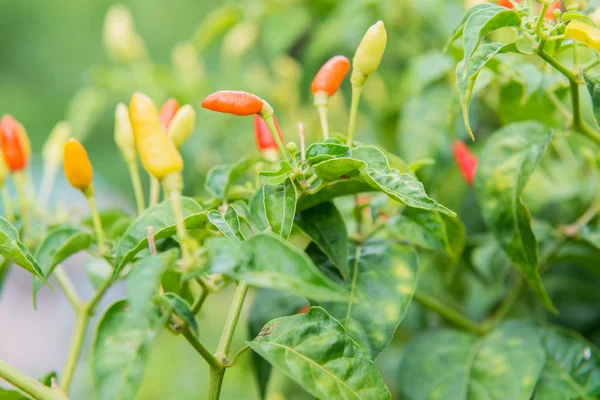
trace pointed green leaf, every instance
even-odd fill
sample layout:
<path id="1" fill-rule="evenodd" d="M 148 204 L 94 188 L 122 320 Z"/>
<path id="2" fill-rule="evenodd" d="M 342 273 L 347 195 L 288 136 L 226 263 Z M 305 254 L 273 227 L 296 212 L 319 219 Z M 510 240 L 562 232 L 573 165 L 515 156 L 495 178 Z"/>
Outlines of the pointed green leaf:
<path id="1" fill-rule="evenodd" d="M 133 399 L 142 381 L 152 342 L 163 327 L 165 322 L 155 305 L 151 320 L 141 320 L 123 299 L 111 305 L 102 317 L 98 325 L 92 349 L 92 372 L 98 400 L 128 400 Z"/>
<path id="2" fill-rule="evenodd" d="M 315 165 L 319 163 L 328 159 L 347 156 L 349 153 L 350 147 L 345 145 L 334 143 L 313 143 L 307 148 L 306 153 L 306 161 L 311 165 Z"/>
<path id="3" fill-rule="evenodd" d="M 516 43 L 502 44 L 504 43 L 487 43 L 480 46 L 473 54 L 468 62 L 464 59 L 460 61 L 456 68 L 457 84 L 463 113 L 463 117 L 468 134 L 474 141 L 474 136 L 469 123 L 469 109 L 474 86 L 478 75 L 485 65 L 497 54 L 512 52 L 518 52 Z"/>
<path id="4" fill-rule="evenodd" d="M 297 215 L 295 223 L 323 252 L 335 265 L 343 277 L 349 276 L 348 259 L 348 234 L 345 223 L 342 216 L 333 203 L 324 203 L 307 210 Z"/>
<path id="5" fill-rule="evenodd" d="M 300 212 L 321 204 L 328 202 L 338 197 L 365 192 L 371 192 L 375 190 L 372 186 L 358 179 L 342 179 L 344 180 L 335 181 L 326 183 L 319 191 L 313 194 L 308 194 L 304 193 L 300 195 L 297 205 L 297 211 Z"/>
<path id="6" fill-rule="evenodd" d="M 403 320 L 416 288 L 418 272 L 418 254 L 408 245 L 387 243 L 382 240 L 370 240 L 359 246 L 352 246 L 349 260 L 350 272 L 348 279 L 339 281 L 350 293 L 347 303 L 323 303 L 319 304 L 344 326 L 348 335 L 364 347 L 373 359 L 389 345 L 399 324 Z"/>
<path id="7" fill-rule="evenodd" d="M 226 201 L 228 192 L 232 184 L 246 171 L 255 165 L 260 159 L 257 157 L 242 157 L 239 161 L 233 164 L 225 164 L 215 166 L 208 172 L 205 183 L 205 189 L 214 196 Z"/>
<path id="8" fill-rule="evenodd" d="M 263 188 L 264 205 L 266 218 L 273 232 L 278 234 L 284 238 L 288 238 L 291 232 L 295 215 L 296 209 L 297 194 L 292 180 L 288 178 L 282 183 L 276 186 L 266 185 Z"/>
<path id="9" fill-rule="evenodd" d="M 273 171 L 263 171 L 259 173 L 259 178 L 261 183 L 267 185 L 279 185 L 285 181 L 290 175 L 292 171 L 292 167 L 288 161 L 280 161 L 279 166 L 279 170 Z"/>
<path id="10" fill-rule="evenodd" d="M 445 47 L 445 52 L 449 48 L 452 43 L 463 35 L 465 25 L 468 19 L 475 13 L 484 9 L 499 7 L 495 4 L 486 2 L 484 3 L 478 4 L 468 9 L 459 22 L 452 35 Z"/>
<path id="11" fill-rule="evenodd" d="M 16 264 L 39 278 L 45 283 L 47 283 L 44 273 L 38 263 L 24 244 L 20 242 L 18 233 L 15 227 L 8 221 L 4 218 L 0 216 L 0 255 L 7 260 Z"/>
<path id="12" fill-rule="evenodd" d="M 250 202 L 250 218 L 251 222 L 258 230 L 263 231 L 268 230 L 269 226 L 265 213 L 264 197 L 263 193 L 263 189 L 261 186 L 258 190 L 253 197 Z"/>
<path id="13" fill-rule="evenodd" d="M 238 280 L 242 280 L 251 286 L 283 290 L 289 293 L 315 300 L 330 301 L 346 301 L 348 294 L 345 289 L 331 281 L 321 272 L 317 268 L 306 254 L 278 236 L 266 233 L 261 233 L 250 238 L 242 245 L 240 261 L 229 274 Z"/>
<path id="14" fill-rule="evenodd" d="M 280 371 L 295 381 L 316 398 L 324 399 L 367 400 L 391 400 L 391 395 L 373 362 L 366 352 L 347 335 L 341 325 L 320 307 L 312 307 L 309 313 L 276 319 L 268 323 L 254 340 L 247 344 Z"/>
<path id="15" fill-rule="evenodd" d="M 224 216 L 218 211 L 214 210 L 210 211 L 207 215 L 209 220 L 212 224 L 216 226 L 219 231 L 228 238 L 235 241 L 244 241 L 245 239 L 240 230 L 240 223 L 239 218 L 237 212 L 234 207 L 229 206 Z"/>
<path id="16" fill-rule="evenodd" d="M 600 125 L 600 81 L 595 78 L 590 76 L 586 71 L 582 71 L 586 86 L 591 97 L 592 101 L 593 111 L 595 119 L 598 125 Z"/>
<path id="17" fill-rule="evenodd" d="M 538 258 L 537 241 L 531 226 L 531 218 L 521 196 L 522 191 L 542 156 L 553 135 L 547 127 L 535 122 L 525 122 L 508 125 L 489 138 L 480 157 L 475 179 L 476 194 L 485 221 L 513 263 L 521 272 L 538 297 L 549 310 L 556 311 L 542 284 L 538 269 Z"/>
<path id="18" fill-rule="evenodd" d="M 533 393 L 535 385 L 541 373 L 546 358 L 544 349 L 539 340 L 535 327 L 521 322 L 509 321 L 482 337 L 448 329 L 428 332 L 417 336 L 406 348 L 400 370 L 399 383 L 401 398 L 406 400 L 439 398 L 440 399 L 465 400 L 496 399 L 529 400 Z"/>
<path id="19" fill-rule="evenodd" d="M 182 320 L 170 324 L 171 330 L 178 334 L 184 322 L 197 336 L 198 332 L 198 327 L 196 322 L 194 313 L 193 313 L 189 304 L 181 297 L 174 293 L 167 293 L 154 297 L 152 300 L 153 303 L 169 309 L 177 318 Z"/>
<path id="20" fill-rule="evenodd" d="M 169 237 L 176 233 L 175 220 L 171 203 L 168 200 L 149 208 L 134 220 L 126 231 L 116 247 L 115 265 L 114 276 L 116 277 L 121 270 L 138 252 L 147 247 L 148 228 L 151 227 L 155 239 L 160 239 Z M 184 221 L 187 228 L 192 229 L 200 228 L 207 221 L 206 213 L 202 212 L 202 208 L 195 200 L 186 197 L 182 197 Z"/>
<path id="21" fill-rule="evenodd" d="M 88 249 L 93 241 L 93 235 L 89 232 L 85 231 L 73 226 L 63 226 L 52 230 L 44 240 L 38 247 L 35 253 L 35 257 L 42 269 L 46 277 L 50 276 L 57 265 L 76 253 Z M 37 307 L 37 294 L 44 283 L 39 278 L 33 277 L 33 299 L 34 307 Z"/>

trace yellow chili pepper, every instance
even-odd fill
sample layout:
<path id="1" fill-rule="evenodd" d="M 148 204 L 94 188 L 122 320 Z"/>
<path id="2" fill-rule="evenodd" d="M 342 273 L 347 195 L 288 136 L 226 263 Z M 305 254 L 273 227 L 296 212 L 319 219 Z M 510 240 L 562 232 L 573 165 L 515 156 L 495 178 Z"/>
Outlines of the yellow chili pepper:
<path id="1" fill-rule="evenodd" d="M 177 112 L 171 120 L 168 129 L 168 135 L 178 148 L 182 145 L 193 132 L 195 125 L 196 113 L 191 105 L 183 105 Z"/>
<path id="2" fill-rule="evenodd" d="M 572 20 L 567 26 L 565 32 L 565 36 L 572 39 L 580 42 L 590 48 L 600 51 L 600 29 L 597 28 L 581 20 Z"/>
<path id="3" fill-rule="evenodd" d="M 133 94 L 130 103 L 129 110 L 137 151 L 143 165 L 147 172 L 158 180 L 161 180 L 169 175 L 178 174 L 183 170 L 183 160 L 173 141 L 166 135 L 161 126 L 158 111 L 150 98 L 143 94 L 138 92 Z"/>
<path id="4" fill-rule="evenodd" d="M 76 138 L 70 138 L 66 143 L 64 147 L 64 169 L 65 175 L 70 185 L 77 189 L 81 190 L 84 194 L 88 195 L 88 191 L 92 190 L 93 169 L 85 149 Z"/>
<path id="5" fill-rule="evenodd" d="M 131 122 L 129 116 L 129 111 L 126 105 L 122 103 L 119 103 L 116 108 L 115 113 L 115 141 L 122 154 L 124 159 L 128 163 L 137 161 L 136 160 L 135 139 Z"/>

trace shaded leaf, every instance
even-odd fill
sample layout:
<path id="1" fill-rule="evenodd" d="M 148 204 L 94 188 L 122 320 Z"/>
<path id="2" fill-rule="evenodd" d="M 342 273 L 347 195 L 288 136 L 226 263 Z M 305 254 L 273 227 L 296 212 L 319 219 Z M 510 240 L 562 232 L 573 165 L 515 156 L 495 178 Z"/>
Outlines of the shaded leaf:
<path id="1" fill-rule="evenodd" d="M 312 307 L 307 314 L 280 318 L 269 322 L 254 340 L 247 344 L 280 371 L 298 383 L 307 391 L 317 398 L 326 399 L 382 400 L 391 399 L 391 395 L 372 360 L 363 349 L 347 336 L 342 326 L 320 307 Z"/>
<path id="2" fill-rule="evenodd" d="M 197 335 L 198 333 L 198 327 L 195 318 L 195 316 L 191 309 L 189 304 L 181 297 L 174 293 L 166 293 L 159 296 L 155 296 L 152 300 L 154 304 L 161 305 L 169 309 L 169 314 L 172 312 L 180 319 Z M 171 324 L 171 329 L 178 334 L 182 324 L 178 322 L 175 324 Z"/>
<path id="3" fill-rule="evenodd" d="M 273 171 L 261 171 L 259 174 L 259 178 L 261 183 L 267 185 L 279 185 L 285 181 L 290 175 L 292 171 L 292 167 L 288 161 L 280 161 L 279 166 L 279 170 Z"/>
<path id="4" fill-rule="evenodd" d="M 465 25 L 469 18 L 475 13 L 482 10 L 492 8 L 499 7 L 495 4 L 486 2 L 484 3 L 478 4 L 474 6 L 467 10 L 459 22 L 447 44 L 446 49 L 458 38 L 462 37 L 464 30 Z"/>
<path id="5" fill-rule="evenodd" d="M 592 100 L 593 111 L 595 119 L 598 125 L 600 125 L 600 81 L 595 78 L 590 76 L 586 71 L 582 70 L 585 83 Z"/>
<path id="6" fill-rule="evenodd" d="M 253 197 L 250 202 L 250 219 L 252 224 L 261 231 L 268 230 L 269 226 L 265 213 L 264 197 L 263 193 L 263 189 L 261 186 L 258 190 Z"/>
<path id="7" fill-rule="evenodd" d="M 346 179 L 342 180 L 336 181 L 326 183 L 317 193 L 309 195 L 305 193 L 301 194 L 297 203 L 297 213 L 313 207 L 330 201 L 338 197 L 365 192 L 370 192 L 376 190 L 368 184 L 358 179 Z"/>
<path id="8" fill-rule="evenodd" d="M 225 274 L 229 274 L 233 273 L 234 268 L 240 264 L 240 249 L 238 243 L 223 237 L 210 237 L 205 240 L 204 248 L 208 256 L 207 265 L 207 271 L 211 273 Z"/>
<path id="9" fill-rule="evenodd" d="M 238 214 L 234 207 L 229 206 L 224 216 L 219 211 L 213 210 L 208 212 L 207 216 L 210 222 L 217 227 L 218 230 L 229 239 L 240 242 L 245 240 L 240 230 L 240 223 Z"/>
<path id="10" fill-rule="evenodd" d="M 20 242 L 18 233 L 15 227 L 8 221 L 4 218 L 0 216 L 0 254 L 7 260 L 16 264 L 39 278 L 45 283 L 47 283 L 44 273 L 38 263 L 30 253 L 26 246 Z"/>
<path id="11" fill-rule="evenodd" d="M 288 238 L 291 232 L 295 215 L 296 209 L 297 194 L 292 180 L 289 178 L 277 186 L 267 185 L 263 186 L 263 191 L 265 214 L 267 220 L 273 232 L 278 234 L 284 238 Z"/>
<path id="12" fill-rule="evenodd" d="M 349 155 L 349 146 L 343 144 L 335 143 L 314 143 L 309 146 L 306 150 L 306 160 L 309 165 L 314 165 L 332 158 L 343 157 Z"/>
<path id="13" fill-rule="evenodd" d="M 257 157 L 242 157 L 240 160 L 233 164 L 226 164 L 214 166 L 207 174 L 205 185 L 205 189 L 214 196 L 226 201 L 228 192 L 232 184 L 247 170 L 255 165 L 260 159 Z"/>

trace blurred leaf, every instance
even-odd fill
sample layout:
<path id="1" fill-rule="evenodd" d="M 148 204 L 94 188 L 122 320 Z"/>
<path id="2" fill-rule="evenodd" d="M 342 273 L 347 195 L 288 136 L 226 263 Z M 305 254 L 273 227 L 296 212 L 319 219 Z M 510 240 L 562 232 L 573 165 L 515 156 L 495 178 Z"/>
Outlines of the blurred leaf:
<path id="1" fill-rule="evenodd" d="M 583 75 L 587 88 L 592 100 L 593 110 L 595 119 L 598 125 L 600 125 L 600 82 L 597 78 L 592 77 L 584 70 L 582 70 Z"/>
<path id="2" fill-rule="evenodd" d="M 87 263 L 86 268 L 86 273 L 90 282 L 95 289 L 100 288 L 105 281 L 113 274 L 113 266 L 106 259 L 102 258 L 94 258 Z"/>
<path id="3" fill-rule="evenodd" d="M 18 233 L 15 227 L 8 221 L 4 218 L 0 216 L 0 254 L 7 260 L 23 268 L 35 276 L 42 280 L 43 283 L 47 283 L 44 273 L 38 263 L 24 244 L 20 242 Z"/>
<path id="4" fill-rule="evenodd" d="M 465 25 L 471 16 L 476 13 L 482 10 L 493 9 L 499 7 L 495 4 L 484 2 L 485 3 L 478 4 L 468 9 L 463 16 L 457 25 L 453 33 L 446 46 L 449 47 L 454 41 L 462 36 L 464 32 Z"/>
<path id="5" fill-rule="evenodd" d="M 161 305 L 165 307 L 171 312 L 175 314 L 179 318 L 197 335 L 198 333 L 198 327 L 195 318 L 195 316 L 191 309 L 189 304 L 181 297 L 174 293 L 164 293 L 164 294 L 155 296 L 152 300 L 153 303 L 157 305 Z M 177 334 L 181 328 L 180 324 L 175 325 L 171 324 L 171 329 Z"/>
<path id="6" fill-rule="evenodd" d="M 263 186 L 263 192 L 265 212 L 266 218 L 273 232 L 278 234 L 284 238 L 288 238 L 291 232 L 296 211 L 297 194 L 292 180 L 289 178 L 282 183 L 276 186 L 267 185 Z"/>
<path id="7" fill-rule="evenodd" d="M 368 184 L 358 179 L 344 179 L 339 181 L 330 182 L 322 186 L 320 190 L 317 193 L 308 195 L 303 193 L 298 200 L 297 209 L 299 212 L 330 201 L 338 197 L 364 192 L 370 192 L 376 190 Z"/>
<path id="8" fill-rule="evenodd" d="M 521 194 L 529 178 L 538 164 L 552 136 L 552 131 L 539 123 L 527 122 L 508 125 L 497 132 L 487 141 L 480 157 L 475 179 L 476 193 L 485 221 L 513 263 L 521 272 L 538 297 L 549 310 L 556 311 L 542 284 L 538 270 L 538 258 L 537 241 L 532 229 L 530 215 L 521 198 Z"/>
<path id="9" fill-rule="evenodd" d="M 233 5 L 222 5 L 218 8 L 213 10 L 206 15 L 195 31 L 193 36 L 192 41 L 198 51 L 202 53 L 213 41 L 223 34 L 242 19 L 244 15 L 240 7 Z"/>
<path id="10" fill-rule="evenodd" d="M 114 277 L 117 277 L 122 268 L 133 259 L 138 252 L 147 247 L 148 241 L 148 228 L 151 227 L 155 240 L 166 238 L 176 233 L 175 220 L 171 203 L 168 200 L 148 208 L 133 221 L 117 245 L 116 249 Z M 185 224 L 188 229 L 193 229 L 201 227 L 206 221 L 206 213 L 202 212 L 202 208 L 195 200 L 186 197 L 182 197 L 183 212 Z"/>
<path id="11" fill-rule="evenodd" d="M 157 306 L 152 308 L 153 315 L 151 319 L 142 319 L 127 305 L 126 301 L 122 300 L 111 305 L 102 317 L 97 328 L 92 349 L 92 369 L 96 391 L 99 400 L 129 400 L 134 398 L 143 378 L 152 342 L 163 328 L 165 320 L 161 318 Z"/>
<path id="12" fill-rule="evenodd" d="M 205 184 L 205 188 L 209 193 L 223 201 L 227 199 L 228 192 L 232 184 L 245 172 L 256 164 L 260 159 L 257 157 L 242 157 L 240 160 L 233 164 L 228 164 L 218 165 L 212 168 L 207 174 Z"/>
<path id="13" fill-rule="evenodd" d="M 454 67 L 455 62 L 453 58 L 436 50 L 434 50 L 409 59 L 409 67 L 407 72 L 404 77 L 406 85 L 410 87 L 410 93 L 415 94 L 421 93 L 423 89 L 446 76 Z"/>
<path id="14" fill-rule="evenodd" d="M 456 71 L 458 88 L 465 125 L 470 136 L 475 139 L 469 123 L 469 108 L 475 82 L 480 72 L 489 60 L 498 54 L 513 52 L 519 52 L 515 43 L 504 44 L 502 43 L 487 43 L 480 46 L 473 54 L 469 61 L 463 60 L 457 65 Z"/>
<path id="15" fill-rule="evenodd" d="M 554 400 L 573 399 L 592 400 L 600 397 L 600 351 L 586 340 L 574 332 L 558 327 L 545 327 L 539 329 L 542 343 L 547 353 L 546 362 L 540 378 L 535 389 L 533 400 Z"/>
<path id="16" fill-rule="evenodd" d="M 333 203 L 323 203 L 298 214 L 295 223 L 321 250 L 334 263 L 343 278 L 349 277 L 348 256 L 348 234 L 343 217 Z"/>
<path id="17" fill-rule="evenodd" d="M 346 303 L 319 303 L 327 311 L 343 325 L 348 335 L 364 347 L 367 352 L 374 359 L 387 347 L 393 338 L 396 330 L 405 315 L 416 288 L 418 272 L 418 255 L 411 246 L 387 243 L 381 240 L 369 240 L 359 246 L 351 246 L 349 262 L 351 269 L 349 278 L 339 282 L 351 293 Z"/>
<path id="18" fill-rule="evenodd" d="M 85 231 L 73 226 L 63 226 L 52 230 L 38 247 L 35 253 L 35 257 L 40 265 L 46 277 L 50 276 L 56 266 L 71 256 L 83 250 L 87 250 L 93 242 L 93 235 L 89 232 Z M 34 307 L 37 308 L 37 295 L 43 284 L 39 278 L 33 277 L 33 299 Z"/>
<path id="19" fill-rule="evenodd" d="M 471 254 L 472 262 L 474 268 L 478 275 L 486 282 L 491 284 L 492 283 L 504 282 L 506 276 L 510 270 L 511 264 L 503 249 L 499 245 L 497 241 L 493 238 L 489 238 L 486 242 L 474 249 Z"/>
<path id="20" fill-rule="evenodd" d="M 457 400 L 494 399 L 529 400 L 533 393 L 535 385 L 541 373 L 546 358 L 544 348 L 539 341 L 535 328 L 525 323 L 513 321 L 508 321 L 483 337 L 447 329 L 428 332 L 418 336 L 408 345 L 402 361 L 399 378 L 402 397 L 408 400 L 436 397 Z"/>
<path id="21" fill-rule="evenodd" d="M 268 289 L 258 289 L 249 313 L 248 324 L 248 332 L 249 340 L 254 339 L 260 332 L 263 326 L 268 322 L 273 319 L 298 313 L 308 303 L 305 299 L 280 291 Z M 253 362 L 257 377 L 261 398 L 265 398 L 267 387 L 271 372 L 271 366 L 264 358 L 253 352 Z"/>
<path id="22" fill-rule="evenodd" d="M 263 189 L 261 186 L 258 190 L 253 197 L 250 202 L 250 217 L 252 224 L 256 227 L 261 231 L 265 231 L 269 228 L 269 224 L 266 217 L 265 211 Z"/>
<path id="23" fill-rule="evenodd" d="M 336 399 L 391 400 L 391 395 L 372 360 L 363 349 L 347 336 L 342 326 L 320 307 L 312 307 L 307 314 L 281 318 L 270 321 L 253 341 L 247 344 L 280 371 L 298 383 L 307 391 L 317 398 L 328 399 Z"/>
<path id="24" fill-rule="evenodd" d="M 205 240 L 204 247 L 208 256 L 207 265 L 207 272 L 223 274 L 231 273 L 240 261 L 240 249 L 237 241 L 233 241 L 224 237 L 210 237 Z"/>
<path id="25" fill-rule="evenodd" d="M 293 294 L 311 299 L 327 301 L 346 301 L 348 294 L 345 289 L 331 281 L 321 273 L 307 255 L 296 248 L 291 244 L 285 241 L 281 237 L 266 233 L 260 233 L 250 238 L 242 244 L 241 261 L 229 273 L 237 280 L 241 280 L 254 287 L 278 289 Z"/>
<path id="26" fill-rule="evenodd" d="M 244 241 L 245 239 L 240 230 L 240 223 L 237 211 L 233 207 L 229 206 L 224 216 L 218 211 L 213 210 L 208 212 L 207 216 L 209 221 L 216 226 L 219 231 L 228 238 L 235 241 Z"/>

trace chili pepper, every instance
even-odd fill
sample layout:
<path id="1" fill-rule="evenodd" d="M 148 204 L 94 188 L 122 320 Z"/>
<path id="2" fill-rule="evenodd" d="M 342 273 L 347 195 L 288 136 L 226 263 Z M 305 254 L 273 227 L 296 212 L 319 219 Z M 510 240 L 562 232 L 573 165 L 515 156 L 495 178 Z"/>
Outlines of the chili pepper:
<path id="1" fill-rule="evenodd" d="M 582 20 L 571 20 L 568 24 L 565 30 L 565 36 L 574 40 L 579 41 L 588 47 L 597 50 L 595 51 L 600 51 L 600 29 L 597 28 L 587 23 Z"/>
<path id="2" fill-rule="evenodd" d="M 256 115 L 254 117 L 254 123 L 255 139 L 258 149 L 267 161 L 275 162 L 279 160 L 277 144 L 264 120 L 260 116 Z M 283 137 L 277 120 L 274 116 L 274 123 L 278 134 L 281 141 L 283 141 Z"/>
<path id="3" fill-rule="evenodd" d="M 497 3 L 499 5 L 509 9 L 513 9 L 515 7 L 513 3 L 509 0 L 498 0 Z M 519 1 L 518 0 L 515 2 L 519 3 Z"/>
<path id="4" fill-rule="evenodd" d="M 129 112 L 127 106 L 120 102 L 115 109 L 115 141 L 124 158 L 127 163 L 131 163 L 136 162 L 135 139 L 131 122 L 129 116 Z"/>
<path id="5" fill-rule="evenodd" d="M 232 114 L 240 116 L 246 116 L 254 114 L 259 114 L 263 109 L 265 102 L 257 96 L 246 92 L 238 91 L 219 91 L 208 96 L 203 100 L 201 104 L 203 108 L 219 112 Z"/>
<path id="6" fill-rule="evenodd" d="M 329 95 L 333 95 L 339 88 L 350 68 L 350 62 L 346 57 L 339 55 L 327 61 L 319 70 L 312 82 L 311 89 L 313 96 L 319 92 L 323 92 Z"/>
<path id="7" fill-rule="evenodd" d="M 194 108 L 190 105 L 183 105 L 177 112 L 171 120 L 167 131 L 169 136 L 177 147 L 180 147 L 194 131 L 196 116 Z"/>
<path id="8" fill-rule="evenodd" d="M 176 99 L 172 98 L 165 102 L 159 111 L 161 125 L 166 133 L 173 118 L 176 114 L 180 108 L 178 103 Z"/>
<path id="9" fill-rule="evenodd" d="M 130 103 L 129 110 L 137 151 L 141 160 L 142 164 L 148 173 L 157 179 L 161 180 L 171 174 L 180 174 L 183 168 L 183 160 L 172 140 L 164 133 L 160 123 L 159 114 L 152 100 L 145 95 L 139 92 L 133 94 Z"/>
<path id="10" fill-rule="evenodd" d="M 93 169 L 85 149 L 78 140 L 74 138 L 70 138 L 64 145 L 64 170 L 67 180 L 71 186 L 85 193 L 91 188 L 93 177 Z"/>
<path id="11" fill-rule="evenodd" d="M 357 49 L 353 59 L 353 70 L 352 79 L 353 83 L 358 83 L 362 85 L 368 76 L 374 72 L 378 67 L 381 61 L 386 46 L 387 38 L 386 30 L 382 21 L 378 21 L 368 29 Z"/>
<path id="12" fill-rule="evenodd" d="M 22 170 L 26 167 L 30 150 L 29 142 L 20 124 L 9 115 L 5 115 L 0 122 L 0 143 L 5 164 L 11 172 L 14 172 Z"/>
<path id="13" fill-rule="evenodd" d="M 556 20 L 555 11 L 556 10 L 560 10 L 562 6 L 561 2 L 562 1 L 558 0 L 557 1 L 549 6 L 546 11 L 544 15 L 544 18 L 550 20 Z"/>
<path id="14" fill-rule="evenodd" d="M 469 185 L 473 185 L 474 178 L 477 165 L 477 159 L 468 148 L 465 143 L 457 139 L 452 146 L 452 151 L 456 162 L 462 175 L 465 180 Z"/>
<path id="15" fill-rule="evenodd" d="M 146 55 L 146 49 L 145 44 L 142 38 L 136 31 L 135 25 L 130 10 L 123 5 L 114 5 L 107 11 L 103 28 L 103 39 L 105 48 L 110 57 L 119 62 L 127 63 L 143 59 Z"/>

